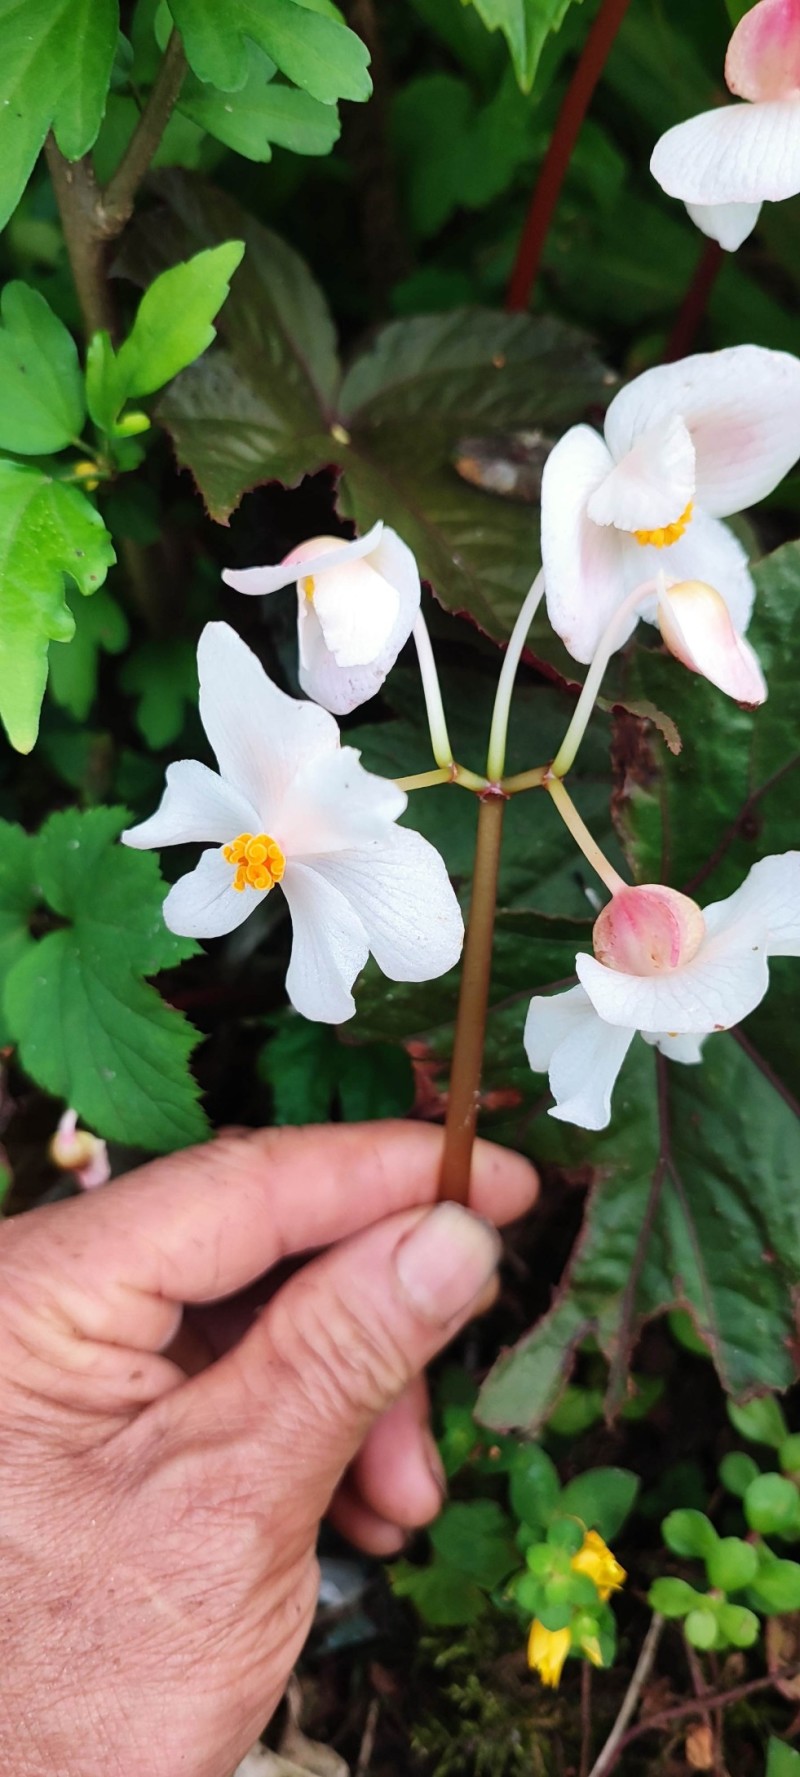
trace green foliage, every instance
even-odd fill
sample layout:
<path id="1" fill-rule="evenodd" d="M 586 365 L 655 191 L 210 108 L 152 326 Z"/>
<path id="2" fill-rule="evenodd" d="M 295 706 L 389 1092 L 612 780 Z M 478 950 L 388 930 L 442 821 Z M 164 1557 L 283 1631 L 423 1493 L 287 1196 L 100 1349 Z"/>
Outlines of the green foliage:
<path id="1" fill-rule="evenodd" d="M 244 244 L 232 239 L 216 249 L 205 251 L 163 273 L 149 286 L 140 303 L 132 330 L 121 347 L 117 359 L 117 373 L 125 390 L 124 399 L 145 396 L 159 389 L 204 352 L 215 337 L 213 320 L 228 295 L 231 277 L 243 258 Z"/>
<path id="2" fill-rule="evenodd" d="M 13 747 L 28 753 L 36 741 L 40 708 L 46 682 L 49 643 L 70 641 L 76 622 L 65 597 L 65 580 L 72 581 L 85 596 L 100 588 L 116 554 L 100 515 L 81 492 L 38 467 L 0 460 L 0 713 Z"/>
<path id="3" fill-rule="evenodd" d="M 0 227 L 4 227 L 23 192 L 49 129 L 53 128 L 57 144 L 67 159 L 76 159 L 90 150 L 99 130 L 117 42 L 118 26 L 117 0 L 23 0 L 0 0 L 0 42 L 2 53 L 0 93 Z"/>
<path id="4" fill-rule="evenodd" d="M 411 1063 L 405 1051 L 387 1044 L 361 1048 L 341 1042 L 336 1032 L 325 1025 L 311 1024 L 290 1011 L 274 1021 L 277 1028 L 260 1054 L 260 1073 L 273 1091 L 272 1120 L 276 1125 L 322 1123 L 339 1114 L 348 1122 L 408 1114 L 413 1102 L 414 1090 Z"/>
<path id="5" fill-rule="evenodd" d="M 800 1777 L 800 1751 L 792 1747 L 787 1743 L 771 1737 L 769 1742 L 766 1772 L 766 1777 Z"/>
<path id="6" fill-rule="evenodd" d="M 44 297 L 18 280 L 5 285 L 0 302 L 2 325 L 0 332 L 0 448 L 26 455 L 39 455 L 59 451 L 79 439 L 85 413 L 84 394 L 76 347 L 68 330 L 53 313 Z"/>
<path id="7" fill-rule="evenodd" d="M 501 30 L 507 41 L 517 78 L 523 91 L 530 91 L 534 81 L 540 57 L 548 35 L 560 28 L 573 0 L 471 0 L 489 31 Z"/>
<path id="8" fill-rule="evenodd" d="M 193 954 L 197 946 L 166 931 L 161 915 L 163 887 L 155 858 L 117 846 L 125 811 L 105 808 L 81 814 L 73 811 L 51 815 L 35 839 L 5 822 L 2 828 L 3 871 L 0 877 L 0 993 L 7 1038 L 18 1046 L 22 1065 L 41 1087 L 70 1104 L 99 1134 L 137 1147 L 165 1151 L 202 1139 L 207 1129 L 187 1062 L 198 1037 L 183 1016 L 170 1008 L 145 979 Z M 44 927 L 43 935 L 34 938 L 31 921 Z"/>
<path id="9" fill-rule="evenodd" d="M 273 144 L 296 153 L 315 156 L 328 154 L 341 133 L 338 112 L 334 105 L 322 103 L 308 93 L 274 79 L 277 66 L 251 43 L 248 55 L 248 73 L 244 85 L 231 96 L 190 77 L 185 83 L 180 96 L 180 111 L 195 125 L 229 148 L 251 160 L 266 161 L 271 160 Z M 178 156 L 178 164 L 187 164 Z"/>
<path id="10" fill-rule="evenodd" d="M 223 11 L 214 0 L 169 0 L 171 14 L 182 36 L 189 63 L 200 80 L 234 93 L 244 87 L 248 77 L 250 44 L 258 46 L 290 80 L 316 100 L 330 105 L 340 98 L 363 100 L 371 94 L 367 53 L 359 38 L 341 23 L 335 8 L 309 0 L 230 0 Z"/>
<path id="11" fill-rule="evenodd" d="M 49 694 L 56 704 L 69 712 L 76 722 L 85 722 L 96 696 L 101 653 L 118 656 L 126 647 L 129 636 L 128 619 L 120 606 L 104 588 L 95 594 L 88 602 L 67 594 L 67 601 L 75 623 L 75 631 L 69 647 L 53 649 L 49 657 Z"/>

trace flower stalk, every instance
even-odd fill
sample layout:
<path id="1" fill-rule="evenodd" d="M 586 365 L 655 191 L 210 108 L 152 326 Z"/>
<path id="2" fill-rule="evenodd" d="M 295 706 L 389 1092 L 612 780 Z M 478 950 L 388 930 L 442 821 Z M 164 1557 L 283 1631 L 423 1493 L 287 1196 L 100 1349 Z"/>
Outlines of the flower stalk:
<path id="1" fill-rule="evenodd" d="M 551 771 L 553 778 L 562 779 L 573 765 L 596 703 L 611 656 L 627 633 L 631 614 L 655 589 L 652 581 L 636 587 L 616 610 L 596 649 L 571 720 L 560 746 L 552 762 Z"/>
<path id="2" fill-rule="evenodd" d="M 545 786 L 561 818 L 585 857 L 612 895 L 625 887 L 624 881 L 606 858 L 594 839 L 579 813 L 560 778 L 550 775 L 545 781 Z"/>
<path id="3" fill-rule="evenodd" d="M 463 959 L 447 1111 L 444 1148 L 438 1198 L 464 1204 L 468 1202 L 471 1161 L 477 1121 L 490 981 L 497 891 L 505 800 L 504 795 L 496 790 L 484 794 L 479 804 L 472 896 Z"/>
<path id="4" fill-rule="evenodd" d="M 444 710 L 439 679 L 429 633 L 421 612 L 415 620 L 412 633 L 416 647 L 433 753 L 437 764 L 441 769 L 453 766 L 453 757 Z"/>
<path id="5" fill-rule="evenodd" d="M 517 673 L 528 632 L 545 590 L 544 574 L 540 569 L 518 613 L 506 651 L 499 676 L 491 724 L 487 761 L 487 776 L 491 782 L 498 782 L 503 778 L 512 695 Z"/>

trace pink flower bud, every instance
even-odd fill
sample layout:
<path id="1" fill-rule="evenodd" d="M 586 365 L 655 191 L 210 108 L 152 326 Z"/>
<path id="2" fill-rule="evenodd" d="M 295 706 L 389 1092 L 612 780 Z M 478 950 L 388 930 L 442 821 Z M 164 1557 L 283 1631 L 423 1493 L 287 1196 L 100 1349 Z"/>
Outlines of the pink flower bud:
<path id="1" fill-rule="evenodd" d="M 69 1107 L 62 1115 L 49 1147 L 50 1158 L 61 1170 L 73 1172 L 82 1189 L 92 1189 L 107 1182 L 110 1176 L 110 1168 L 106 1143 L 88 1131 L 77 1127 L 77 1112 Z"/>
<path id="2" fill-rule="evenodd" d="M 725 76 L 729 89 L 738 96 L 751 101 L 769 101 L 800 97 L 800 0 L 761 0 L 742 17 L 729 43 L 725 67 Z"/>
<path id="3" fill-rule="evenodd" d="M 593 930 L 593 945 L 596 958 L 609 969 L 641 977 L 671 972 L 692 960 L 700 948 L 705 932 L 705 922 L 700 908 L 688 897 L 663 885 L 644 885 L 620 889 L 598 917 Z"/>
<path id="4" fill-rule="evenodd" d="M 702 675 L 737 702 L 751 707 L 763 703 L 767 695 L 767 689 L 758 659 L 749 643 L 736 631 L 724 599 L 712 586 L 699 581 L 686 581 L 667 588 L 663 584 L 658 593 L 658 620 L 663 640 L 671 653 L 692 671 Z"/>

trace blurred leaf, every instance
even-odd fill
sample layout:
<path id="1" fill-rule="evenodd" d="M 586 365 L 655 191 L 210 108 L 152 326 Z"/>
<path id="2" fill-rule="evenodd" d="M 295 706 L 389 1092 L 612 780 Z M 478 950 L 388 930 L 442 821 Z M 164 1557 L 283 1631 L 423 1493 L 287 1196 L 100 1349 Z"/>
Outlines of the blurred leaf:
<path id="1" fill-rule="evenodd" d="M 118 39 L 118 0 L 23 0 L 0 0 L 0 227 L 4 226 L 21 196 L 49 129 L 53 127 L 59 148 L 68 159 L 77 159 L 91 147 L 100 125 Z"/>
<path id="2" fill-rule="evenodd" d="M 128 643 L 129 627 L 125 613 L 104 588 L 87 602 L 67 593 L 66 599 L 75 623 L 75 633 L 68 647 L 54 649 L 49 658 L 49 692 L 56 704 L 65 709 L 80 723 L 86 720 L 96 694 L 100 651 L 118 655 Z"/>
<path id="3" fill-rule="evenodd" d="M 36 740 L 40 707 L 46 683 L 48 646 L 51 641 L 69 642 L 74 632 L 74 619 L 65 598 L 65 576 L 74 581 L 84 596 L 97 591 L 116 555 L 99 513 L 76 488 L 54 480 L 41 468 L 0 460 L 0 713 L 14 748 L 29 753 Z"/>
<path id="4" fill-rule="evenodd" d="M 488 31 L 501 30 L 507 41 L 518 81 L 523 91 L 528 92 L 532 87 L 541 53 L 549 34 L 560 28 L 573 0 L 471 0 Z"/>
<path id="5" fill-rule="evenodd" d="M 735 1429 L 745 1438 L 757 1443 L 765 1444 L 777 1450 L 782 1446 L 788 1434 L 788 1427 L 780 1404 L 774 1397 L 765 1396 L 740 1404 L 728 1402 L 728 1415 Z"/>
<path id="6" fill-rule="evenodd" d="M 178 639 L 146 641 L 127 656 L 120 675 L 122 689 L 137 696 L 135 719 L 140 732 L 151 749 L 159 750 L 175 741 L 183 728 L 186 705 L 197 700 L 196 646 L 189 640 Z"/>
<path id="7" fill-rule="evenodd" d="M 214 249 L 198 253 L 189 260 L 166 271 L 149 286 L 141 300 L 132 329 L 118 351 L 117 368 L 126 398 L 146 396 L 163 386 L 207 349 L 215 337 L 214 318 L 228 296 L 231 277 L 243 258 L 244 246 L 240 240 L 229 240 Z"/>
<path id="8" fill-rule="evenodd" d="M 510 1473 L 510 1501 L 512 1509 L 520 1521 L 534 1529 L 542 1530 L 549 1524 L 560 1502 L 560 1483 L 556 1468 L 549 1456 L 537 1445 L 522 1447 L 516 1454 Z"/>
<path id="9" fill-rule="evenodd" d="M 639 1488 L 638 1476 L 622 1468 L 608 1467 L 592 1469 L 567 1484 L 561 1495 L 560 1510 L 576 1517 L 589 1529 L 596 1529 L 607 1543 L 615 1538 L 633 1507 Z"/>
<path id="10" fill-rule="evenodd" d="M 276 1030 L 261 1051 L 258 1070 L 273 1091 L 273 1123 L 298 1125 L 329 1122 L 338 1111 L 347 1122 L 406 1115 L 413 1102 L 413 1079 L 410 1061 L 405 1051 L 387 1043 L 358 1047 L 342 1043 L 334 1028 L 313 1024 L 289 1011 L 279 1017 Z"/>
<path id="11" fill-rule="evenodd" d="M 4 982 L 16 961 L 25 954 L 30 944 L 29 919 L 38 901 L 34 880 L 34 856 L 35 840 L 20 827 L 0 820 L 0 984 Z M 12 1042 L 12 1033 L 6 1021 L 0 992 L 0 1044 L 6 1046 Z"/>
<path id="12" fill-rule="evenodd" d="M 42 294 L 18 280 L 4 286 L 0 303 L 2 326 L 0 330 L 0 448 L 26 455 L 41 455 L 59 451 L 79 439 L 85 412 L 82 380 L 74 340 L 62 322 L 55 316 Z"/>
<path id="13" fill-rule="evenodd" d="M 33 891 L 59 925 L 35 942 L 26 932 L 13 960 L 3 947 L 2 962 L 10 965 L 1 990 L 6 1019 L 26 1071 L 40 1086 L 76 1109 L 83 1120 L 101 1135 L 141 1148 L 168 1151 L 202 1139 L 208 1130 L 187 1063 L 198 1033 L 142 979 L 195 953 L 197 946 L 168 932 L 161 915 L 164 887 L 155 857 L 120 847 L 116 842 L 125 821 L 124 811 L 104 808 L 82 813 L 71 811 L 52 815 L 32 845 Z"/>
<path id="14" fill-rule="evenodd" d="M 478 1500 L 467 1503 L 447 1504 L 429 1531 L 430 1540 L 438 1555 L 451 1566 L 488 1590 L 499 1584 L 518 1563 L 518 1553 L 515 1547 L 510 1520 L 497 1503 L 490 1500 Z"/>
<path id="15" fill-rule="evenodd" d="M 371 91 L 367 50 L 358 36 L 323 9 L 304 0 L 230 0 L 222 10 L 216 0 L 169 0 L 171 13 L 182 36 L 189 64 L 201 81 L 231 92 L 241 90 L 248 77 L 248 44 L 255 43 L 294 84 L 320 102 L 330 105 L 340 98 L 367 100 Z"/>
<path id="16" fill-rule="evenodd" d="M 679 1556 L 686 1558 L 710 1558 L 714 1553 L 718 1544 L 717 1532 L 705 1512 L 689 1509 L 678 1509 L 669 1513 L 662 1525 L 662 1531 L 667 1547 Z"/>
<path id="17" fill-rule="evenodd" d="M 160 180 L 170 203 L 171 233 L 158 215 L 139 225 L 139 257 L 144 243 L 150 265 L 175 244 L 175 218 L 182 226 L 179 251 L 237 228 L 247 243 L 247 256 L 219 325 L 226 347 L 182 377 L 159 406 L 159 417 L 171 432 L 180 462 L 191 469 L 212 515 L 223 523 L 249 486 L 274 478 L 290 483 L 335 461 L 341 470 L 340 506 L 364 531 L 380 516 L 403 536 L 445 608 L 466 613 L 495 639 L 505 639 L 539 563 L 530 509 L 483 493 L 462 481 L 451 464 L 456 444 L 465 434 L 543 425 L 557 430 L 606 397 L 614 378 L 604 371 L 583 336 L 553 320 L 476 309 L 394 322 L 381 329 L 340 385 L 333 330 L 322 296 L 303 263 L 227 199 L 176 174 Z M 568 659 L 542 617 L 532 643 L 563 670 Z"/>
<path id="18" fill-rule="evenodd" d="M 800 1777 L 800 1752 L 787 1743 L 771 1737 L 769 1741 L 766 1777 Z M 728 0 L 729 8 L 735 4 L 737 0 Z"/>
<path id="19" fill-rule="evenodd" d="M 488 103 L 478 105 L 467 82 L 446 72 L 425 73 L 401 88 L 394 103 L 392 135 L 401 168 L 407 207 L 415 231 L 424 238 L 435 233 L 459 206 L 478 210 L 502 194 L 518 168 L 531 160 L 537 135 L 542 134 L 529 101 L 520 94 L 509 71 Z"/>
<path id="20" fill-rule="evenodd" d="M 462 1627 L 473 1623 L 487 1608 L 487 1598 L 476 1583 L 463 1572 L 441 1559 L 435 1558 L 424 1566 L 413 1566 L 406 1561 L 397 1561 L 388 1569 L 388 1577 L 396 1596 L 411 1599 L 425 1622 L 434 1627 Z"/>
<path id="21" fill-rule="evenodd" d="M 190 76 L 184 84 L 179 101 L 179 110 L 197 126 L 233 150 L 254 161 L 269 161 L 273 143 L 303 155 L 324 155 L 330 151 L 340 134 L 340 122 L 336 107 L 319 101 L 297 88 L 273 81 L 276 65 L 253 44 L 249 44 L 247 79 L 243 87 L 233 93 L 220 92 Z"/>

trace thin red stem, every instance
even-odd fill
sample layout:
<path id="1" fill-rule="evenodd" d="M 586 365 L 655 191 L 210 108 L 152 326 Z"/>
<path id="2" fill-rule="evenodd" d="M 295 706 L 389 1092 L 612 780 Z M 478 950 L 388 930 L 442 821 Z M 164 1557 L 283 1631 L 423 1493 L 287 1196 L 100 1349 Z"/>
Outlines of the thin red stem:
<path id="1" fill-rule="evenodd" d="M 576 142 L 593 95 L 631 0 L 604 0 L 592 26 L 563 102 L 548 150 L 533 193 L 507 295 L 506 306 L 510 312 L 525 311 L 529 308 L 549 228 Z"/>
<path id="2" fill-rule="evenodd" d="M 708 240 L 701 255 L 666 345 L 663 360 L 667 363 L 676 361 L 686 356 L 692 350 L 697 332 L 705 316 L 709 299 L 723 263 L 723 249 L 716 241 Z"/>

